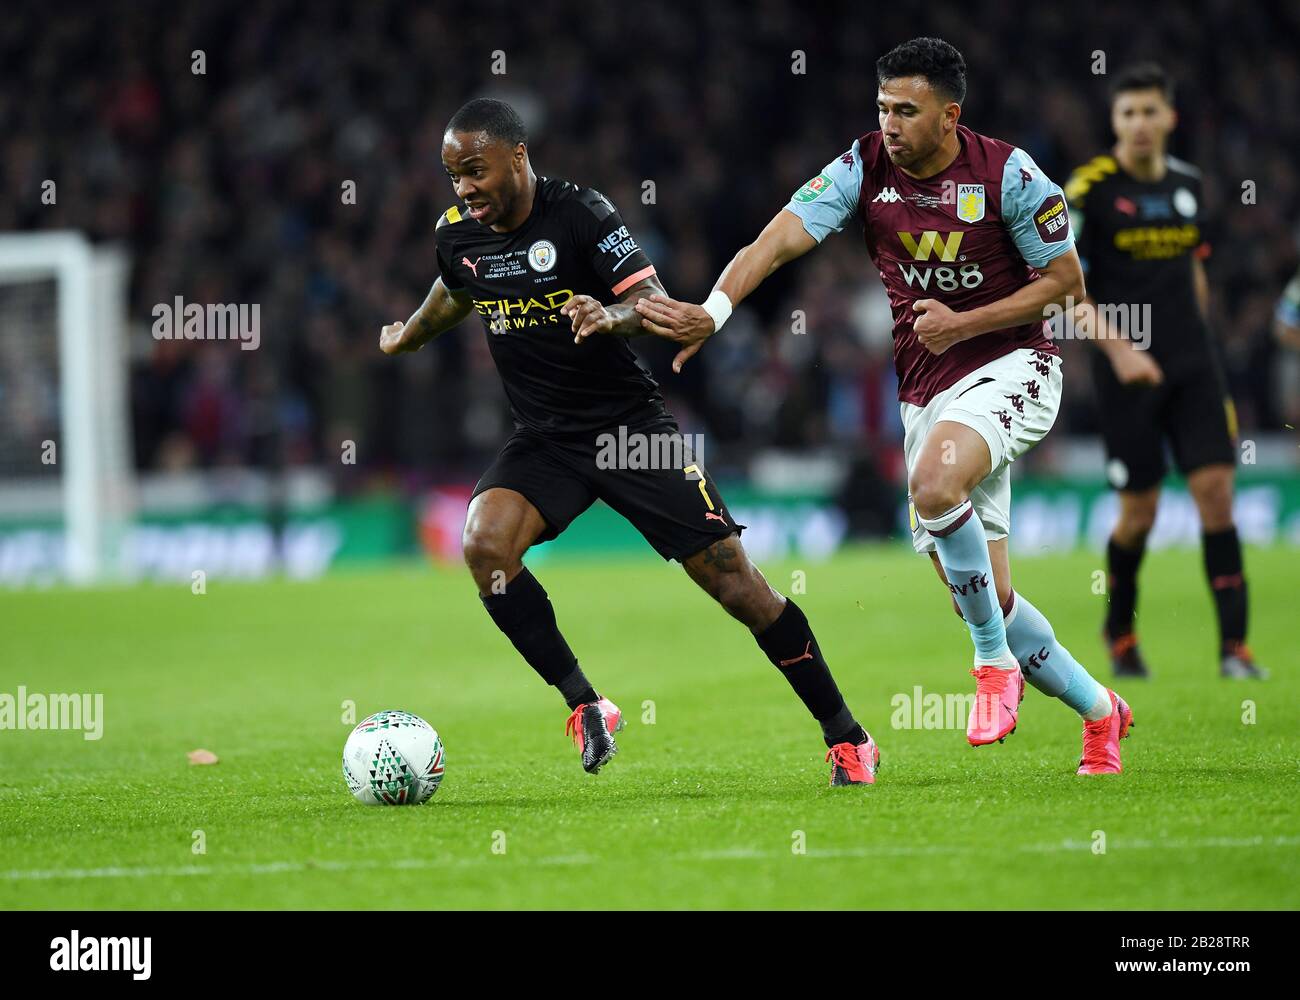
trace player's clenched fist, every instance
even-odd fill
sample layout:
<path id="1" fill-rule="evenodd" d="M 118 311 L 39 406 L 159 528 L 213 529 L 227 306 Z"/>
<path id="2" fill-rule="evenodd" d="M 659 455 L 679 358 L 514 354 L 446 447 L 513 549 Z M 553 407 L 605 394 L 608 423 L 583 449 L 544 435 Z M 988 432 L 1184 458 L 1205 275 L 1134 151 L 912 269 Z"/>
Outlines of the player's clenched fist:
<path id="1" fill-rule="evenodd" d="M 574 342 L 579 343 L 593 333 L 609 333 L 615 325 L 617 320 L 600 301 L 589 295 L 575 295 L 561 307 L 560 312 L 571 319 L 572 329 L 575 334 Z"/>
<path id="2" fill-rule="evenodd" d="M 913 323 L 913 329 L 921 345 L 935 355 L 940 355 L 954 344 L 966 339 L 960 314 L 955 312 L 938 300 L 920 299 L 913 302 L 913 309 L 916 314 L 916 318 Z"/>
<path id="3" fill-rule="evenodd" d="M 381 329 L 380 348 L 385 354 L 392 355 L 413 349 L 407 345 L 404 336 L 405 324 L 402 320 L 394 323 L 386 325 Z"/>

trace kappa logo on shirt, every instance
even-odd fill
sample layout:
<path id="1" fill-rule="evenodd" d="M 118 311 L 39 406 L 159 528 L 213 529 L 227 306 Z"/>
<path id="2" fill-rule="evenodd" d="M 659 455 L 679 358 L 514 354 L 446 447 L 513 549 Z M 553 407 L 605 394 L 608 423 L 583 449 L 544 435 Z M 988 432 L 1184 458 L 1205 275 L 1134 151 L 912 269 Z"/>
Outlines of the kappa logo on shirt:
<path id="1" fill-rule="evenodd" d="M 887 187 L 882 189 L 872 201 L 872 203 L 896 203 L 904 200 L 893 187 Z"/>

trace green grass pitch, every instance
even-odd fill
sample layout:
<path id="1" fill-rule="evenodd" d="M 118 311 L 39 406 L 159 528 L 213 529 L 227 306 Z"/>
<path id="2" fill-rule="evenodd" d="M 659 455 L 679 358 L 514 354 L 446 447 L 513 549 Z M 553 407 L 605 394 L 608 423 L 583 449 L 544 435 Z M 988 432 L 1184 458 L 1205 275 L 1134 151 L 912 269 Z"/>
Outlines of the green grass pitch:
<path id="1" fill-rule="evenodd" d="M 7 593 L 0 597 L 0 692 L 104 692 L 104 735 L 96 743 L 75 732 L 0 731 L 0 908 L 642 908 L 1293 908 L 1300 904 L 1300 699 L 1292 589 L 1294 552 L 1249 550 L 1253 649 L 1274 675 L 1263 684 L 1219 680 L 1210 601 L 1196 552 L 1152 553 L 1144 569 L 1141 632 L 1155 679 L 1121 686 L 1137 718 L 1121 777 L 1076 778 L 1081 725 L 1067 708 L 1028 688 L 1018 732 L 1003 745 L 971 750 L 958 729 L 893 729 L 895 695 L 971 692 L 969 640 L 926 561 L 898 547 L 861 547 L 824 562 L 765 565 L 770 581 L 787 593 L 800 570 L 807 590 L 799 596 L 850 704 L 882 746 L 883 767 L 876 787 L 829 789 L 819 730 L 744 630 L 649 549 L 641 560 L 576 564 L 544 559 L 534 564 L 585 671 L 630 717 L 616 759 L 597 777 L 585 775 L 562 730 L 567 711 L 491 625 L 464 570 L 408 566 L 337 574 L 317 583 L 210 584 L 200 597 L 187 586 Z M 420 808 L 366 808 L 350 798 L 339 771 L 347 699 L 360 717 L 382 708 L 404 708 L 428 718 L 447 744 L 447 777 L 436 797 Z M 1081 553 L 1018 560 L 1015 582 L 1053 621 L 1060 636 L 1099 678 L 1106 679 L 1098 633 L 1103 599 L 1092 592 L 1099 556 Z M 202 746 L 220 756 L 217 766 L 189 766 L 185 752 Z"/>

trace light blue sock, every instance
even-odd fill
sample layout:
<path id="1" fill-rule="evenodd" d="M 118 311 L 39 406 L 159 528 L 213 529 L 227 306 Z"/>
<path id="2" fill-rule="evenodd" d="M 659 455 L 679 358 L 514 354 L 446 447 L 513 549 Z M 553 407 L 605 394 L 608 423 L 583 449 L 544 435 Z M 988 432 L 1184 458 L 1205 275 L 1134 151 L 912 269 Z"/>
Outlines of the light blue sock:
<path id="1" fill-rule="evenodd" d="M 970 625 L 970 631 L 973 638 L 977 656 L 982 660 L 986 658 L 995 659 L 1000 655 L 1001 650 L 1009 646 L 1002 615 L 998 611 L 990 620 L 978 625 Z"/>
<path id="2" fill-rule="evenodd" d="M 936 518 L 920 518 L 920 522 L 934 538 L 938 556 L 953 596 L 970 630 L 975 645 L 977 661 L 996 663 L 1009 652 L 1003 618 L 997 599 L 985 530 L 968 499 L 961 504 Z"/>
<path id="3" fill-rule="evenodd" d="M 1085 718 L 1103 718 L 1110 713 L 1109 695 L 1106 688 L 1094 679 L 1058 640 L 1050 623 L 1034 606 L 1019 593 L 1013 593 L 1013 605 L 1005 620 L 1005 633 L 1013 653 L 1019 661 L 1027 682 L 1045 694 L 1058 698 Z"/>

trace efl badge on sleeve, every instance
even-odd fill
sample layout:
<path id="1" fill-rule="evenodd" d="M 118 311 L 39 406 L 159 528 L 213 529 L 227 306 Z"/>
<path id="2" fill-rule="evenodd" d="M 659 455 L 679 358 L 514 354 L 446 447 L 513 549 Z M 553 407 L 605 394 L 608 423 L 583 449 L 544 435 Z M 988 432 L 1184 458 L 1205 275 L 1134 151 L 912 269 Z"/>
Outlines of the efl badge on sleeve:
<path id="1" fill-rule="evenodd" d="M 959 220 L 969 223 L 974 223 L 983 219 L 985 215 L 985 190 L 983 184 L 957 184 L 957 209 L 956 213 Z"/>
<path id="2" fill-rule="evenodd" d="M 827 174 L 823 173 L 807 182 L 794 196 L 794 200 L 802 204 L 814 201 L 833 185 L 833 181 Z"/>

